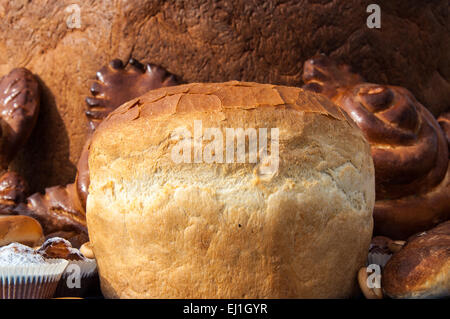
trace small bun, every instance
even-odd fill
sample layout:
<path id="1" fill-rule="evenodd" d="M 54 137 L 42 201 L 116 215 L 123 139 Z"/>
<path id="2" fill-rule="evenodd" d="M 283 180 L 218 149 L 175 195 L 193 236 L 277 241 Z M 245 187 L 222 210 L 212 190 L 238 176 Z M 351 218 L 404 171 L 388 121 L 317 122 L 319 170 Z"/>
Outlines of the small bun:
<path id="1" fill-rule="evenodd" d="M 16 242 L 32 247 L 40 245 L 44 241 L 43 231 L 41 226 L 38 221 L 30 217 L 26 216 L 0 216 L 0 246 L 4 246 L 14 242 Z"/>
<path id="2" fill-rule="evenodd" d="M 383 272 L 382 279 L 382 286 L 385 293 L 392 298 L 431 298 L 450 297 L 450 220 L 428 231 L 420 233 L 410 238 L 404 248 L 395 253 L 386 265 Z"/>

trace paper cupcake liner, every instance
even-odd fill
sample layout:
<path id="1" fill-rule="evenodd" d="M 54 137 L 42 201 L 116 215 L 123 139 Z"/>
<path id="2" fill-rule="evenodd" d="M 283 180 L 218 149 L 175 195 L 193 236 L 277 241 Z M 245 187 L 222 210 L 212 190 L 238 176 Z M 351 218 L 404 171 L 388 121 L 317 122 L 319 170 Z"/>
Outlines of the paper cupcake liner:
<path id="1" fill-rule="evenodd" d="M 389 260 L 391 258 L 392 254 L 380 253 L 369 253 L 368 256 L 368 265 L 375 264 L 376 264 L 383 268 Z"/>
<path id="2" fill-rule="evenodd" d="M 95 282 L 95 278 L 97 271 L 97 265 L 95 259 L 90 259 L 82 261 L 70 261 L 60 280 L 55 292 L 54 297 L 80 297 L 84 295 Z M 73 276 L 79 276 L 79 286 L 75 285 Z M 78 268 L 73 268 L 74 265 L 78 266 Z"/>
<path id="3" fill-rule="evenodd" d="M 6 265 L 0 263 L 0 299 L 40 299 L 51 298 L 54 293 L 62 274 L 67 266 L 69 261 L 61 259 L 55 259 L 53 260 L 49 260 L 45 263 L 41 264 Z"/>

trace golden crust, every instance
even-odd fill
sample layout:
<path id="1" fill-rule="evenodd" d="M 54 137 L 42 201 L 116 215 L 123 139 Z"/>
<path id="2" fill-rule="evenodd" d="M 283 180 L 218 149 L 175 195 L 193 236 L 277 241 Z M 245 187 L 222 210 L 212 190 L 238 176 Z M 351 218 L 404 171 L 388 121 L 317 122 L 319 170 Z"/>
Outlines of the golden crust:
<path id="1" fill-rule="evenodd" d="M 0 216 L 0 246 L 4 246 L 9 244 L 13 242 L 16 242 L 33 247 L 42 243 L 44 239 L 43 231 L 41 226 L 38 221 L 30 217 L 26 216 L 22 216 Z"/>
<path id="2" fill-rule="evenodd" d="M 102 122 L 94 134 L 89 155 L 90 184 L 87 202 L 87 222 L 93 250 L 98 261 L 102 290 L 105 296 L 111 298 L 306 298 L 347 297 L 356 292 L 356 273 L 365 263 L 373 226 L 372 212 L 375 194 L 374 170 L 369 145 L 358 128 L 337 107 L 324 97 L 295 88 L 251 83 L 230 82 L 219 84 L 193 84 L 154 90 L 121 106 Z M 184 126 L 191 131 L 195 120 L 201 120 L 204 128 L 217 127 L 223 132 L 225 128 L 279 128 L 279 169 L 272 177 L 258 175 L 258 163 L 187 163 L 177 164 L 170 159 L 172 143 L 170 135 L 177 127 Z"/>
<path id="3" fill-rule="evenodd" d="M 102 122 L 102 127 L 109 127 L 119 122 L 136 119 L 142 116 L 147 117 L 153 117 L 190 112 L 218 112 L 236 109 L 244 109 L 248 110 L 265 106 L 276 106 L 288 108 L 298 111 L 317 113 L 330 116 L 339 120 L 346 120 L 350 124 L 356 126 L 347 114 L 322 95 L 311 93 L 306 94 L 303 89 L 276 85 L 247 82 L 232 81 L 223 83 L 195 83 L 175 86 L 152 90 L 140 97 L 127 102 L 108 115 L 106 120 Z"/>
<path id="4" fill-rule="evenodd" d="M 390 297 L 397 298 L 427 298 L 446 297 L 450 296 L 450 221 L 447 221 L 426 232 L 421 233 L 411 237 L 405 247 L 395 254 L 388 262 L 383 272 L 382 281 L 382 286 L 384 290 Z"/>

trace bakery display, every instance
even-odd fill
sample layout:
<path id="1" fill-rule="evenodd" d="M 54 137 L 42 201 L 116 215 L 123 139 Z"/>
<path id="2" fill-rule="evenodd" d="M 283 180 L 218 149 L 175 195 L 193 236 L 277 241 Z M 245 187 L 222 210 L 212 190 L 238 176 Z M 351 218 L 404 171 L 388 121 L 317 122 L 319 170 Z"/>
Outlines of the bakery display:
<path id="1" fill-rule="evenodd" d="M 430 230 L 415 235 L 409 238 L 404 248 L 395 253 L 386 265 L 383 271 L 382 278 L 382 286 L 385 293 L 392 298 L 435 298 L 450 297 L 450 220 Z"/>
<path id="2" fill-rule="evenodd" d="M 225 83 L 180 85 L 151 91 L 122 105 L 101 122 L 94 134 L 89 153 L 90 186 L 87 201 L 87 221 L 91 243 L 98 265 L 103 295 L 108 298 L 342 298 L 356 293 L 356 272 L 365 263 L 373 227 L 372 212 L 374 201 L 374 171 L 369 146 L 361 132 L 346 114 L 324 97 L 296 88 L 234 81 Z M 274 132 L 268 145 L 279 145 L 279 166 L 277 172 L 262 170 L 269 164 L 264 160 L 258 163 L 175 163 L 171 155 L 175 142 L 170 136 L 181 126 L 192 132 L 195 121 L 201 121 L 204 129 L 211 127 L 223 132 L 228 128 L 279 128 L 279 143 Z"/>
<path id="3" fill-rule="evenodd" d="M 243 0 L 202 0 L 198 2 L 172 0 L 118 1 L 78 1 L 81 28 L 70 28 L 66 22 L 73 13 L 65 11 L 75 3 L 71 0 L 46 0 L 28 2 L 1 0 L 0 38 L 9 40 L 0 42 L 0 74 L 4 73 L 17 66 L 27 67 L 45 83 L 40 120 L 36 128 L 36 133 L 13 164 L 30 184 L 31 192 L 43 191 L 46 186 L 71 184 L 76 173 L 76 164 L 87 137 L 84 101 L 85 92 L 89 87 L 88 79 L 107 61 L 118 58 L 125 62 L 131 57 L 159 65 L 187 82 L 219 82 L 233 80 L 251 81 L 296 86 L 300 85 L 304 61 L 320 51 L 351 64 L 370 82 L 391 84 L 406 87 L 437 116 L 450 104 L 449 34 L 448 29 L 448 0 L 413 2 L 408 0 L 382 1 L 382 29 L 369 29 L 366 24 L 368 3 L 364 1 L 272 0 L 262 3 Z"/>
<path id="4" fill-rule="evenodd" d="M 449 298 L 450 162 L 450 43 L 447 0 L 420 3 L 403 0 L 369 4 L 363 1 L 269 0 L 260 3 L 241 0 L 203 0 L 193 3 L 182 0 L 73 2 L 68 0 L 16 1 L 0 0 L 0 205 L 0 298 L 368 298 Z"/>
<path id="5" fill-rule="evenodd" d="M 305 62 L 303 78 L 305 82 L 304 88 L 326 95 L 344 110 L 362 130 L 370 143 L 375 167 L 376 189 L 376 201 L 374 211 L 374 235 L 384 235 L 394 239 L 404 239 L 415 233 L 426 230 L 441 222 L 450 219 L 450 172 L 448 146 L 445 136 L 437 121 L 425 107 L 417 101 L 411 93 L 404 88 L 395 86 L 367 83 L 359 75 L 352 73 L 349 66 L 340 64 L 324 55 L 319 55 Z"/>
<path id="6" fill-rule="evenodd" d="M 5 246 L 11 243 L 15 242 L 23 244 L 32 247 L 39 245 L 44 241 L 44 237 L 42 228 L 38 221 L 30 217 L 24 216 L 0 216 L 0 246 Z"/>
<path id="7" fill-rule="evenodd" d="M 55 291 L 63 272 L 67 266 L 68 261 L 61 259 L 46 259 L 32 248 L 16 243 L 12 243 L 6 246 L 0 247 L 0 299 L 47 299 L 52 297 Z"/>

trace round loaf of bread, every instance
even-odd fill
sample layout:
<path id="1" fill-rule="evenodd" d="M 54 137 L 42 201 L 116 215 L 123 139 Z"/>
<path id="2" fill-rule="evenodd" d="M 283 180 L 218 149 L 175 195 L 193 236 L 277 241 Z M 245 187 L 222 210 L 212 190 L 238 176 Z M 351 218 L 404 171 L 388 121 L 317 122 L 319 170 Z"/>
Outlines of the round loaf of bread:
<path id="1" fill-rule="evenodd" d="M 192 84 L 156 89 L 124 104 L 108 116 L 100 125 L 94 134 L 89 154 L 90 187 L 87 202 L 87 222 L 91 242 L 98 264 L 103 294 L 108 298 L 338 298 L 351 296 L 356 290 L 356 273 L 365 263 L 373 229 L 372 214 L 375 194 L 374 169 L 369 145 L 356 125 L 337 107 L 325 97 L 297 88 L 235 81 L 226 83 Z"/>

